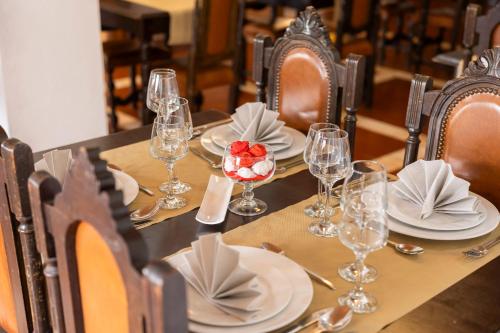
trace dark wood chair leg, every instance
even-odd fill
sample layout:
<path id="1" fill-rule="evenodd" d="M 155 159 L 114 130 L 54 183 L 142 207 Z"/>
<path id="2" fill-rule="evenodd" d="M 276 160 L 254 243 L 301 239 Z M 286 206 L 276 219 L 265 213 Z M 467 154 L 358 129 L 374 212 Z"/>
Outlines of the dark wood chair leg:
<path id="1" fill-rule="evenodd" d="M 375 67 L 375 56 L 371 55 L 373 56 L 366 57 L 366 71 L 364 85 L 364 93 L 363 95 L 364 103 L 367 108 L 371 108 L 373 104 L 374 83 Z"/>
<path id="2" fill-rule="evenodd" d="M 235 112 L 236 107 L 238 106 L 239 92 L 239 84 L 234 84 L 230 85 L 230 90 L 228 110 L 231 114 Z"/>
<path id="3" fill-rule="evenodd" d="M 135 64 L 131 66 L 130 67 L 130 71 L 131 89 L 132 103 L 134 110 L 137 110 L 138 100 L 138 94 L 136 80 L 136 68 Z"/>
<path id="4" fill-rule="evenodd" d="M 111 128 L 113 132 L 117 131 L 118 119 L 116 113 L 116 101 L 114 93 L 115 89 L 115 87 L 113 79 L 113 72 L 114 68 L 110 66 L 107 67 L 108 83 L 109 103 L 111 111 L 110 118 L 111 124 Z"/>

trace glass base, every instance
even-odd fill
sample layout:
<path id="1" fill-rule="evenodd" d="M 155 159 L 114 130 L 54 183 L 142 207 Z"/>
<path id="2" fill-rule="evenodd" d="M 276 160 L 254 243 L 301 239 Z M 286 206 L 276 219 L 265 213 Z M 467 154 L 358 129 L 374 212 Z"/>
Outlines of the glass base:
<path id="1" fill-rule="evenodd" d="M 338 233 L 336 225 L 335 225 L 331 223 L 327 225 L 321 224 L 320 221 L 314 221 L 316 222 L 312 222 L 309 226 L 308 229 L 310 233 L 316 236 L 323 237 L 336 237 Z"/>
<path id="2" fill-rule="evenodd" d="M 354 263 L 347 263 L 341 265 L 338 269 L 338 274 L 345 280 L 349 282 L 355 282 L 357 274 L 356 268 Z M 376 268 L 370 265 L 365 265 L 362 274 L 362 283 L 365 284 L 375 281 L 378 275 Z"/>
<path id="3" fill-rule="evenodd" d="M 228 208 L 232 213 L 243 216 L 253 216 L 258 215 L 264 213 L 267 209 L 267 204 L 263 201 L 259 199 L 255 199 L 255 198 L 250 201 L 242 198 L 233 199 L 229 204 Z"/>
<path id="4" fill-rule="evenodd" d="M 189 184 L 179 181 L 175 182 L 165 182 L 161 184 L 160 183 L 159 190 L 162 192 L 167 193 L 180 194 L 185 193 L 191 190 L 191 186 Z"/>
<path id="5" fill-rule="evenodd" d="M 321 217 L 324 211 L 324 208 L 322 204 L 318 201 L 313 204 L 309 205 L 305 207 L 304 212 L 305 215 L 310 217 L 317 218 Z"/>
<path id="6" fill-rule="evenodd" d="M 172 196 L 174 197 L 168 198 L 165 197 L 160 199 L 160 208 L 162 209 L 171 210 L 181 208 L 187 205 L 187 200 L 184 198 L 176 196 Z"/>
<path id="7" fill-rule="evenodd" d="M 377 308 L 377 301 L 375 297 L 370 294 L 363 291 L 350 290 L 348 293 L 343 295 L 338 298 L 338 303 L 341 305 L 347 305 L 352 309 L 354 313 L 361 314 L 369 313 L 374 312 Z"/>

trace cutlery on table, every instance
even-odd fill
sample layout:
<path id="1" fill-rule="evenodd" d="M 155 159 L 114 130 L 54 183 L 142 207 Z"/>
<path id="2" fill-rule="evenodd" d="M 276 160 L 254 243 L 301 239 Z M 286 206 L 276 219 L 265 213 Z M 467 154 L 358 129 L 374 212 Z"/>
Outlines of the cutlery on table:
<path id="1" fill-rule="evenodd" d="M 154 204 L 143 207 L 138 209 L 134 211 L 130 214 L 131 221 L 135 223 L 144 222 L 144 221 L 148 221 L 157 214 L 160 208 L 160 200 L 157 200 Z"/>
<path id="2" fill-rule="evenodd" d="M 421 247 L 413 244 L 405 243 L 398 243 L 388 240 L 387 239 L 387 244 L 391 245 L 397 251 L 404 254 L 411 255 L 415 255 L 419 254 L 424 253 L 424 249 Z"/>
<path id="3" fill-rule="evenodd" d="M 211 167 L 217 169 L 221 168 L 222 166 L 222 161 L 216 161 L 198 149 L 193 147 L 190 147 L 191 152 L 193 153 L 197 156 L 208 162 Z"/>
<path id="4" fill-rule="evenodd" d="M 275 174 L 280 174 L 285 172 L 290 168 L 300 165 L 305 162 L 303 160 L 301 157 L 301 159 L 289 162 L 279 167 L 276 167 L 275 172 Z"/>
<path id="5" fill-rule="evenodd" d="M 145 186 L 138 183 L 139 189 L 141 191 L 145 193 L 150 196 L 154 196 L 154 192 L 150 189 Z M 119 171 L 123 171 L 121 168 L 114 164 L 110 163 L 108 163 L 107 166 L 112 169 Z"/>
<path id="6" fill-rule="evenodd" d="M 488 241 L 474 248 L 469 249 L 463 252 L 464 255 L 471 258 L 479 258 L 485 256 L 489 251 L 492 247 L 500 243 L 500 236 L 499 236 L 494 239 Z"/>
<path id="7" fill-rule="evenodd" d="M 326 286 L 332 290 L 336 289 L 332 282 L 316 273 L 302 266 L 301 266 L 304 270 L 307 273 L 314 279 Z M 284 250 L 273 244 L 267 242 L 263 242 L 260 247 L 269 251 L 274 252 L 278 254 L 285 255 L 285 254 Z"/>
<path id="8" fill-rule="evenodd" d="M 228 123 L 232 122 L 232 119 L 230 118 L 228 119 L 214 123 L 209 124 L 196 127 L 193 131 L 192 138 L 190 139 L 193 139 L 197 137 L 202 135 L 203 133 L 212 128 Z"/>
<path id="9" fill-rule="evenodd" d="M 339 330 L 345 327 L 351 321 L 352 317 L 352 310 L 347 306 L 338 306 L 336 307 L 331 307 L 319 310 L 313 313 L 300 322 L 300 323 L 289 330 L 285 333 L 297 333 L 306 328 L 318 322 L 319 327 L 323 330 L 334 332 Z"/>

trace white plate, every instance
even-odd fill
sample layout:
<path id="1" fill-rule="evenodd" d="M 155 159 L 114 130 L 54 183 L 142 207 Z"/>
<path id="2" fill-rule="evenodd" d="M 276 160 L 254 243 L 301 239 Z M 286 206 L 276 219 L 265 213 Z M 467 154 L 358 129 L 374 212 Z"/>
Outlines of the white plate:
<path id="1" fill-rule="evenodd" d="M 302 154 L 305 146 L 305 142 L 306 138 L 304 134 L 299 131 L 289 127 L 284 126 L 283 130 L 290 134 L 293 138 L 293 142 L 290 148 L 276 152 L 275 157 L 276 160 L 282 160 L 293 157 L 297 155 Z M 220 126 L 218 127 L 212 128 L 206 131 L 200 138 L 201 144 L 206 150 L 214 154 L 222 157 L 224 153 L 224 149 L 220 147 L 212 141 L 211 137 L 214 131 L 218 131 Z"/>
<path id="2" fill-rule="evenodd" d="M 281 312 L 267 320 L 254 324 L 237 327 L 224 327 L 197 323 L 190 321 L 188 330 L 199 333 L 262 333 L 272 331 L 288 325 L 302 315 L 309 306 L 312 300 L 313 294 L 313 289 L 311 281 L 308 276 L 300 266 L 284 256 L 251 247 L 235 246 L 243 256 L 251 256 L 256 263 L 264 269 L 272 267 L 278 270 L 287 277 L 292 286 L 293 293 L 291 301 Z"/>
<path id="3" fill-rule="evenodd" d="M 397 220 L 418 228 L 431 229 L 429 230 L 452 231 L 464 230 L 475 227 L 485 221 L 486 217 L 486 209 L 480 202 L 478 206 L 478 214 L 448 214 L 435 212 L 425 219 L 421 219 L 419 215 L 420 211 L 419 207 L 411 202 L 403 199 L 396 194 L 393 186 L 389 183 L 388 190 L 388 205 L 387 214 Z M 471 191 L 470 195 L 476 197 Z"/>
<path id="4" fill-rule="evenodd" d="M 139 192 L 139 187 L 137 181 L 129 175 L 124 172 L 109 168 L 108 169 L 113 175 L 115 179 L 115 186 L 116 190 L 121 190 L 123 193 L 123 199 L 124 205 L 128 205 L 134 201 L 137 196 Z"/>
<path id="5" fill-rule="evenodd" d="M 464 230 L 454 231 L 441 231 L 418 228 L 399 221 L 393 218 L 388 218 L 389 230 L 406 235 L 421 238 L 435 240 L 461 240 L 479 237 L 489 233 L 494 230 L 498 226 L 500 217 L 499 213 L 493 204 L 484 198 L 476 194 L 486 211 L 486 220 L 478 226 Z"/>
<path id="6" fill-rule="evenodd" d="M 264 289 L 264 298 L 259 311 L 255 311 L 251 318 L 244 322 L 233 316 L 227 314 L 217 308 L 211 304 L 188 284 L 187 292 L 188 298 L 188 316 L 190 320 L 198 323 L 210 325 L 216 322 L 218 326 L 235 327 L 256 324 L 272 317 L 283 310 L 289 303 L 292 297 L 293 293 L 292 285 L 285 275 L 279 270 L 271 266 L 263 265 L 261 263 L 271 260 L 267 258 L 271 253 L 269 251 L 253 248 L 249 248 L 250 250 L 242 252 L 240 258 L 243 265 L 252 272 L 256 273 Z M 184 262 L 183 260 L 177 261 L 182 256 L 190 252 L 184 252 L 167 260 L 175 267 Z"/>
<path id="7" fill-rule="evenodd" d="M 217 131 L 213 131 L 211 137 L 212 140 L 215 144 L 224 149 L 228 145 L 234 141 L 239 140 L 237 135 L 230 126 L 230 124 L 225 125 L 219 126 Z M 283 131 L 278 135 L 282 136 L 283 142 L 274 142 L 269 144 L 275 152 L 290 148 L 293 142 L 293 137 L 285 127 L 283 127 Z"/>

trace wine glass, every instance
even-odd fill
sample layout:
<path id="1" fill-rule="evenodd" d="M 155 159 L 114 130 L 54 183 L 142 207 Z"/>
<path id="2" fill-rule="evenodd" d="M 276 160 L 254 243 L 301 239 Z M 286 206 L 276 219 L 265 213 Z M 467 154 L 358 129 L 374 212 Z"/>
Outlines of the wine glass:
<path id="1" fill-rule="evenodd" d="M 387 176 L 386 171 L 384 166 L 378 162 L 366 160 L 359 160 L 352 163 L 349 173 L 346 177 L 342 188 L 341 207 L 343 207 L 345 199 L 350 196 L 350 194 L 368 187 L 373 189 L 377 189 L 382 197 L 386 199 L 386 191 L 385 189 Z M 338 272 L 341 277 L 347 281 L 351 282 L 355 282 L 358 272 L 355 263 L 346 263 L 339 267 Z M 372 265 L 363 265 L 361 272 L 362 283 L 366 284 L 374 281 L 377 276 L 377 271 Z"/>
<path id="2" fill-rule="evenodd" d="M 191 139 L 193 134 L 193 128 L 188 99 L 176 96 L 172 97 L 158 100 L 158 114 L 167 118 L 173 117 L 185 125 L 186 140 Z M 187 183 L 181 182 L 173 172 L 172 176 L 169 181 L 162 183 L 159 187 L 160 191 L 167 193 L 172 192 L 175 194 L 180 194 L 185 193 L 191 190 L 191 186 Z"/>
<path id="3" fill-rule="evenodd" d="M 185 157 L 188 152 L 188 143 L 186 130 L 183 119 L 176 116 L 157 116 L 154 121 L 152 129 L 150 144 L 150 155 L 154 158 L 164 162 L 167 168 L 169 180 L 172 180 L 174 165 L 176 161 Z M 160 207 L 163 209 L 175 209 L 183 207 L 187 204 L 186 199 L 176 196 L 172 190 L 166 192 L 166 196 L 160 199 Z"/>
<path id="4" fill-rule="evenodd" d="M 311 149 L 315 137 L 317 132 L 321 129 L 325 128 L 340 129 L 337 125 L 330 123 L 315 123 L 310 125 L 305 145 L 303 154 L 303 158 L 306 164 L 309 164 Z M 304 210 L 305 215 L 312 217 L 320 217 L 323 212 L 324 206 L 322 202 L 322 197 L 323 193 L 322 184 L 318 178 L 318 190 L 317 201 L 313 204 L 306 206 Z"/>
<path id="5" fill-rule="evenodd" d="M 356 272 L 363 272 L 364 268 L 364 260 L 369 253 L 377 250 L 383 248 L 386 244 L 388 236 L 388 230 L 386 214 L 387 202 L 387 186 L 386 179 L 378 176 L 372 177 L 368 175 L 362 175 L 354 180 L 350 181 L 354 177 L 348 177 L 345 183 L 341 201 L 342 203 L 343 215 L 339 229 L 339 239 L 343 244 L 354 252 L 356 259 L 354 264 Z M 377 307 L 377 301 L 374 296 L 364 291 L 363 286 L 362 274 L 355 274 L 355 288 L 343 295 L 339 297 L 338 302 L 343 305 L 347 305 L 356 313 L 369 313 L 375 311 Z M 369 161 L 359 161 L 370 165 Z"/>
<path id="6" fill-rule="evenodd" d="M 253 143 L 246 141 L 236 141 L 226 147 L 223 158 L 223 171 L 226 177 L 239 184 L 244 185 L 244 190 L 241 198 L 235 199 L 229 203 L 229 210 L 237 215 L 246 216 L 254 216 L 264 213 L 267 209 L 267 205 L 264 201 L 254 198 L 253 188 L 257 184 L 271 178 L 274 174 L 276 165 L 273 151 L 271 147 L 265 144 Z"/>
<path id="7" fill-rule="evenodd" d="M 337 226 L 329 220 L 334 214 L 335 210 L 330 205 L 330 201 L 332 189 L 335 182 L 345 177 L 350 165 L 350 154 L 348 136 L 347 132 L 334 128 L 323 128 L 318 131 L 313 142 L 309 159 L 309 169 L 311 173 L 320 180 L 325 188 L 326 198 L 324 205 L 324 212 L 318 221 L 313 221 L 309 226 L 309 231 L 316 236 L 327 237 L 333 237 L 337 235 Z"/>
<path id="8" fill-rule="evenodd" d="M 176 73 L 174 70 L 165 68 L 158 68 L 151 71 L 148 85 L 146 103 L 147 107 L 152 111 L 157 113 L 160 106 L 160 101 L 174 97 L 179 96 L 179 91 L 177 82 L 176 77 Z"/>

